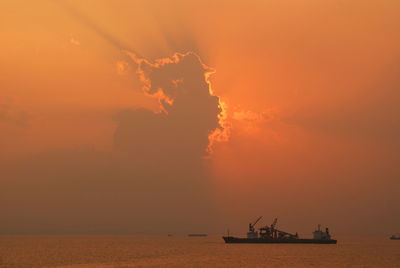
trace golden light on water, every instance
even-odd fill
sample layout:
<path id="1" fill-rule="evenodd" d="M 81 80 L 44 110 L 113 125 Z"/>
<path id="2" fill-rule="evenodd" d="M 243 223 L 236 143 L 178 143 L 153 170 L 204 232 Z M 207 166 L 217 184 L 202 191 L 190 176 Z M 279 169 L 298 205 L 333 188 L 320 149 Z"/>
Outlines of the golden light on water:
<path id="1" fill-rule="evenodd" d="M 0 65 L 0 211 L 9 221 L 0 223 L 0 229 L 11 232 L 43 230 L 88 231 L 97 223 L 97 231 L 141 229 L 143 233 L 150 232 L 158 222 L 164 221 L 163 231 L 179 229 L 181 225 L 221 230 L 228 226 L 240 229 L 245 221 L 262 211 L 284 219 L 290 229 L 298 226 L 300 231 L 317 222 L 329 222 L 335 231 L 345 233 L 350 229 L 360 233 L 394 232 L 400 222 L 398 210 L 399 144 L 399 50 L 400 44 L 398 2 L 389 0 L 379 1 L 182 1 L 125 1 L 114 3 L 107 1 L 15 1 L 0 2 L 0 28 L 2 35 Z"/>

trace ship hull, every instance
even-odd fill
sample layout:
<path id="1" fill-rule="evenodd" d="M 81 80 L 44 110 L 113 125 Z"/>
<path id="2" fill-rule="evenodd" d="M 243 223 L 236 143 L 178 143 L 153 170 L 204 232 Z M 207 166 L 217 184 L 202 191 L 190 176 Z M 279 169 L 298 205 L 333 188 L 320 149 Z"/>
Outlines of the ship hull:
<path id="1" fill-rule="evenodd" d="M 228 236 L 224 236 L 223 238 L 226 244 L 227 243 L 253 243 L 257 244 L 262 243 L 260 244 L 267 243 L 288 244 L 336 244 L 338 240 L 328 239 L 330 240 L 306 239 L 293 239 L 287 238 L 283 239 L 279 239 L 257 238 L 240 238 Z"/>

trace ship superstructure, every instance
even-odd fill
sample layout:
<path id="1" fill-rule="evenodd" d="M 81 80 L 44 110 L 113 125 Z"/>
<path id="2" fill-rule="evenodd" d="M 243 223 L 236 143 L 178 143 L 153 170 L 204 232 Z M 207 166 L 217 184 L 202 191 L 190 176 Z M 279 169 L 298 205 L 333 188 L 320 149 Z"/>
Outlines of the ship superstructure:
<path id="1" fill-rule="evenodd" d="M 329 234 L 329 229 L 327 228 L 325 228 L 325 232 L 321 230 L 321 226 L 322 225 L 318 224 L 318 228 L 313 233 L 313 238 L 319 240 L 331 239 L 330 232 Z"/>

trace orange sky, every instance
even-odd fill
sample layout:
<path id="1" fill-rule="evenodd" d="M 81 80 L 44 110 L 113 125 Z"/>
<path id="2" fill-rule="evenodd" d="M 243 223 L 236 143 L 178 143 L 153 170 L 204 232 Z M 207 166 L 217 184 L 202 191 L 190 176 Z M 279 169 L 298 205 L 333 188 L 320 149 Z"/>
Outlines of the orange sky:
<path id="1" fill-rule="evenodd" d="M 59 1 L 43 0 L 33 1 L 12 0 L 0 2 L 0 27 L 1 33 L 0 54 L 0 160 L 7 165 L 23 170 L 28 160 L 59 151 L 113 152 L 115 148 L 115 134 L 120 123 L 119 112 L 143 107 L 154 112 L 160 111 L 157 99 L 145 95 L 134 65 L 121 49 L 128 49 L 151 61 L 171 56 L 176 52 L 195 51 L 206 65 L 216 69 L 210 80 L 214 92 L 226 106 L 227 118 L 224 125 L 229 136 L 228 140 L 213 143 L 212 154 L 201 160 L 210 179 L 208 196 L 220 224 L 213 231 L 230 226 L 239 232 L 246 223 L 260 214 L 270 218 L 281 217 L 289 229 L 298 227 L 293 221 L 298 219 L 301 232 L 316 223 L 329 224 L 341 233 L 352 233 L 351 229 L 360 227 L 360 233 L 387 233 L 383 230 L 375 230 L 373 226 L 382 225 L 390 234 L 400 223 L 399 207 L 400 200 L 396 191 L 399 177 L 400 91 L 400 33 L 399 2 L 394 0 L 372 1 L 307 0 L 263 1 L 114 1 Z M 16 174 L 8 170 L 0 180 L 4 185 L 17 177 L 24 182 L 37 180 L 40 175 Z M 20 192 L 9 191 L 8 204 L 17 200 Z M 0 210 L 11 211 L 14 206 L 2 205 Z M 30 229 L 22 225 L 9 232 Z M 15 222 L 24 215 L 11 214 Z M 135 128 L 144 128 L 148 123 L 144 121 Z M 62 164 L 54 174 L 63 172 Z M 49 191 L 55 191 L 50 184 Z"/>

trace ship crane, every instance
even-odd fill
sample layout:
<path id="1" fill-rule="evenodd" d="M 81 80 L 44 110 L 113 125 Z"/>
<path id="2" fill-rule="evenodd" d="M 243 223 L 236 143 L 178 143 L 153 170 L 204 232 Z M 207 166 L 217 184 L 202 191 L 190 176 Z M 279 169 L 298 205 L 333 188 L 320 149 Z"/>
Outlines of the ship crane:
<path id="1" fill-rule="evenodd" d="M 249 232 L 255 232 L 255 226 L 262 217 L 261 215 L 259 218 L 254 221 L 254 223 L 249 223 Z"/>
<path id="2" fill-rule="evenodd" d="M 277 238 L 277 229 L 276 231 L 275 227 L 277 223 L 277 219 L 278 220 L 276 217 L 270 227 L 270 229 L 271 233 L 274 238 Z"/>
<path id="3" fill-rule="evenodd" d="M 266 225 L 265 227 L 260 228 L 260 236 L 262 237 L 274 239 L 281 238 L 298 238 L 298 234 L 293 234 L 276 229 L 277 220 L 279 219 L 275 218 L 273 222 L 270 226 Z"/>
<path id="4" fill-rule="evenodd" d="M 295 234 L 288 233 L 280 230 L 276 230 L 278 235 L 278 238 L 298 238 L 298 234 L 297 233 Z"/>
<path id="5" fill-rule="evenodd" d="M 275 227 L 277 223 L 278 219 L 276 217 L 271 225 L 271 229 L 275 229 Z"/>

